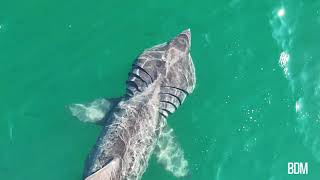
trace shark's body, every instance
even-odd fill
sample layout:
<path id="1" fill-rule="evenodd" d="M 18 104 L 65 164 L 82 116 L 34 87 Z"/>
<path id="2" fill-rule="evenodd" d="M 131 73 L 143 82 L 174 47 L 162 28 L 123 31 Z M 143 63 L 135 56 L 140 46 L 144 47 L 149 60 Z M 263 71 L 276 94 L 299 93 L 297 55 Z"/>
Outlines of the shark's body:
<path id="1" fill-rule="evenodd" d="M 187 95 L 193 91 L 195 86 L 195 72 L 193 63 L 189 52 L 191 41 L 191 37 L 190 30 L 186 30 L 170 41 L 153 47 L 144 51 L 137 59 L 134 63 L 127 82 L 127 91 L 125 97 L 110 101 L 104 118 L 93 120 L 103 125 L 103 129 L 95 145 L 87 159 L 84 172 L 84 180 L 133 180 L 140 179 L 146 168 L 150 157 L 153 151 L 160 132 L 162 131 L 164 122 L 169 114 L 173 113 L 183 102 Z"/>

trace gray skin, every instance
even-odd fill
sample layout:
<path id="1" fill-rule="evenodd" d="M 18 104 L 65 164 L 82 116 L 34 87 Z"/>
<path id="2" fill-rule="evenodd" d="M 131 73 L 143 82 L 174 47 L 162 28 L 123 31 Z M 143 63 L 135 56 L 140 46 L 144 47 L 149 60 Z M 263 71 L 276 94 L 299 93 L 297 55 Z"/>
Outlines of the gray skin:
<path id="1" fill-rule="evenodd" d="M 175 112 L 189 94 L 193 92 L 196 82 L 194 66 L 189 52 L 191 44 L 191 34 L 189 29 L 184 31 L 170 41 L 145 50 L 132 65 L 132 69 L 126 82 L 127 86 L 126 96 L 117 99 L 113 99 L 113 105 L 102 121 L 103 129 L 95 145 L 89 155 L 86 162 L 84 173 L 84 180 L 133 180 L 140 179 L 142 175 L 145 171 L 150 157 L 163 127 L 163 123 L 169 115 Z"/>

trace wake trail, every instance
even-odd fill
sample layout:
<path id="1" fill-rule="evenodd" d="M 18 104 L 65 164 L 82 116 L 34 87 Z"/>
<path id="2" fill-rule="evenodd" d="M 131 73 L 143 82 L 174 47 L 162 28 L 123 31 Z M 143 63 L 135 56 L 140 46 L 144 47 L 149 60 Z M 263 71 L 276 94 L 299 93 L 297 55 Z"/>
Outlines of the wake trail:
<path id="1" fill-rule="evenodd" d="M 320 138 L 318 134 L 320 127 L 320 80 L 319 76 L 320 68 L 320 63 L 314 63 L 311 65 L 307 63 L 307 59 L 299 59 L 291 56 L 294 51 L 293 47 L 295 34 L 296 32 L 298 19 L 304 5 L 302 1 L 290 1 L 282 0 L 280 6 L 274 9 L 272 13 L 272 17 L 269 21 L 272 29 L 272 35 L 281 50 L 278 62 L 280 67 L 283 71 L 283 73 L 288 82 L 293 99 L 295 103 L 294 107 L 297 115 L 296 118 L 296 123 L 297 127 L 295 128 L 297 133 L 302 135 L 304 139 L 304 145 L 309 149 L 316 160 L 320 163 Z M 299 61 L 303 61 L 302 72 L 294 72 L 292 66 Z M 308 49 L 302 49 L 303 53 Z"/>

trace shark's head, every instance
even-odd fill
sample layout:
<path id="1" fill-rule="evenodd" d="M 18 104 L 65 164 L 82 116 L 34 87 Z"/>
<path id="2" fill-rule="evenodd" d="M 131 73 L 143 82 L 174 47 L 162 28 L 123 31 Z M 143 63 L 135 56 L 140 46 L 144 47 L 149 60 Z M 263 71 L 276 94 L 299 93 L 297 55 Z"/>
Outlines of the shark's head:
<path id="1" fill-rule="evenodd" d="M 168 49 L 170 49 L 174 48 L 176 50 L 181 52 L 182 53 L 189 53 L 189 52 L 191 45 L 191 33 L 190 29 L 186 29 L 178 35 L 168 43 Z"/>
<path id="2" fill-rule="evenodd" d="M 195 74 L 195 70 L 190 53 L 189 53 L 191 45 L 191 32 L 189 28 L 180 33 L 176 37 L 169 41 L 165 43 L 154 46 L 151 48 L 144 50 L 144 52 L 138 56 L 137 60 L 133 64 L 132 70 L 129 74 L 129 77 L 127 81 L 127 95 L 132 96 L 138 92 L 142 92 L 144 89 L 158 78 L 161 77 L 163 80 L 162 86 L 169 86 L 177 88 L 182 90 L 188 94 L 192 92 L 195 86 L 196 81 Z"/>
<path id="3" fill-rule="evenodd" d="M 166 65 L 166 75 L 164 82 L 164 86 L 168 86 L 180 89 L 184 91 L 188 94 L 193 92 L 196 83 L 195 70 L 193 62 L 190 54 L 191 42 L 191 32 L 189 28 L 178 35 L 167 44 L 167 49 L 165 57 Z"/>

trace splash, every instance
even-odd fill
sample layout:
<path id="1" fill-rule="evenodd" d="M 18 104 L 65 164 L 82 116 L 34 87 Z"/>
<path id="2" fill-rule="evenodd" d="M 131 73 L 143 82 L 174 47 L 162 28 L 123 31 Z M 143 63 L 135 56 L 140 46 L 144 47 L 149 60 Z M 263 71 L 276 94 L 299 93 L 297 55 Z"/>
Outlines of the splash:
<path id="1" fill-rule="evenodd" d="M 164 166 L 165 169 L 173 174 L 174 176 L 179 177 L 183 177 L 187 175 L 188 173 L 188 161 L 185 159 L 183 151 L 175 140 L 173 129 L 167 126 L 166 126 L 162 132 L 161 131 L 160 136 L 157 144 L 155 150 L 155 154 L 157 158 L 158 163 L 159 163 Z"/>
<path id="2" fill-rule="evenodd" d="M 296 130 L 299 133 L 304 136 L 304 143 L 311 151 L 311 152 L 318 162 L 320 162 L 320 138 L 319 134 L 320 128 L 320 95 L 318 91 L 318 87 L 320 86 L 320 79 L 317 75 L 320 69 L 320 64 L 313 66 L 306 66 L 302 74 L 299 78 L 299 83 L 297 88 L 300 88 L 303 92 L 303 97 L 299 99 L 296 103 L 296 107 L 297 119 L 298 126 Z"/>
<path id="3" fill-rule="evenodd" d="M 289 21 L 289 17 L 287 16 L 285 16 L 286 10 L 286 9 L 283 5 L 281 8 L 276 8 L 272 13 L 272 17 L 270 21 L 269 22 L 272 28 L 272 35 L 275 40 L 276 40 L 278 45 L 285 51 L 287 51 L 291 49 L 292 41 L 293 40 L 292 35 L 295 29 L 295 24 Z"/>
<path id="4" fill-rule="evenodd" d="M 280 8 L 277 13 L 278 17 L 283 17 L 285 14 L 285 9 L 284 8 Z"/>
<path id="5" fill-rule="evenodd" d="M 108 101 L 104 99 L 99 99 L 87 104 L 73 104 L 69 106 L 69 108 L 73 116 L 77 117 L 80 121 L 87 122 L 96 122 L 102 119 L 105 115 L 107 111 L 111 106 L 111 103 Z"/>
<path id="6" fill-rule="evenodd" d="M 296 101 L 295 106 L 296 113 L 299 113 L 301 110 L 301 101 L 300 103 L 301 99 L 300 99 Z"/>
<path id="7" fill-rule="evenodd" d="M 289 21 L 289 17 L 284 15 L 286 15 L 286 9 L 284 5 L 282 5 L 279 9 L 279 7 L 274 9 L 272 13 L 272 17 L 270 21 L 269 21 L 272 28 L 272 35 L 275 40 L 282 51 L 279 56 L 279 65 L 280 67 L 283 71 L 286 78 L 290 80 L 289 62 L 290 58 L 290 52 L 292 48 L 293 36 L 292 36 L 295 29 L 295 24 Z"/>
<path id="8" fill-rule="evenodd" d="M 303 136 L 305 146 L 309 148 L 314 158 L 320 162 L 320 139 L 319 135 L 320 125 L 320 91 L 317 90 L 320 85 L 320 78 L 318 78 L 318 73 L 320 70 L 320 64 L 315 61 L 309 65 L 306 62 L 307 59 L 296 59 L 290 55 L 293 50 L 294 35 L 296 27 L 297 20 L 302 8 L 303 4 L 301 1 L 290 2 L 294 4 L 294 6 L 289 7 L 289 1 L 283 0 L 280 7 L 274 9 L 270 23 L 272 30 L 272 35 L 281 49 L 279 60 L 279 67 L 282 69 L 291 89 L 291 93 L 293 97 L 293 103 L 291 107 L 294 107 L 297 115 L 296 123 L 297 127 L 295 129 L 297 133 Z M 302 61 L 303 67 L 301 72 L 293 74 L 291 66 L 293 66 L 292 63 L 299 60 Z M 304 51 L 305 55 L 307 50 L 306 48 Z"/>
<path id="9" fill-rule="evenodd" d="M 289 1 L 282 0 L 280 6 L 275 8 L 272 13 L 272 16 L 269 22 L 271 26 L 272 30 L 272 37 L 276 40 L 277 44 L 281 50 L 278 61 L 278 63 L 284 74 L 285 78 L 289 81 L 289 85 L 293 94 L 296 88 L 295 85 L 295 79 L 293 79 L 291 71 L 292 60 L 291 56 L 292 48 L 292 44 L 294 39 L 294 35 L 296 27 L 296 20 L 298 16 L 299 12 L 299 5 L 293 8 L 288 5 L 290 5 Z M 301 105 L 299 103 L 299 108 Z M 300 3 L 295 3 L 298 4 Z"/>
<path id="10" fill-rule="evenodd" d="M 289 70 L 288 65 L 290 57 L 290 55 L 286 52 L 281 52 L 279 60 L 279 64 L 281 68 L 282 68 L 286 78 L 290 77 L 289 76 Z"/>

